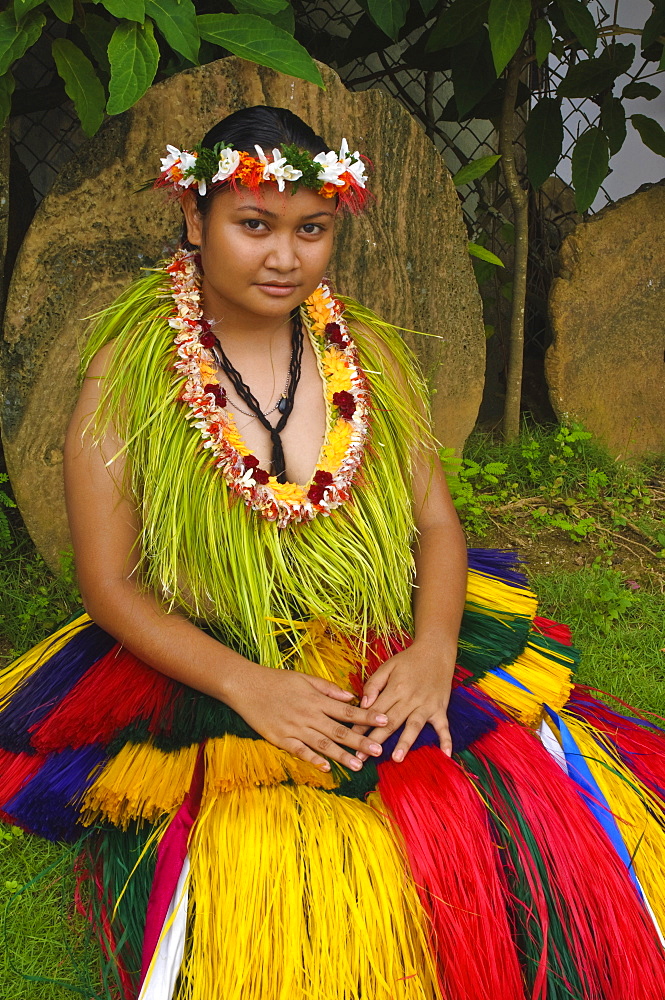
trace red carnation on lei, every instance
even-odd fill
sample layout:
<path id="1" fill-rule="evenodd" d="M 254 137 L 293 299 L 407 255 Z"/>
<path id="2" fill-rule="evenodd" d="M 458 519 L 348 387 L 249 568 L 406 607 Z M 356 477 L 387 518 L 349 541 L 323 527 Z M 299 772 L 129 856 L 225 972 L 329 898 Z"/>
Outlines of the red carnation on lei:
<path id="1" fill-rule="evenodd" d="M 355 413 L 356 407 L 356 402 L 352 394 L 345 390 L 343 391 L 335 392 L 332 399 L 333 405 L 337 406 L 339 410 L 340 416 L 346 419 L 351 419 Z"/>
<path id="2" fill-rule="evenodd" d="M 325 327 L 325 334 L 329 343 L 342 347 L 347 347 L 347 342 L 342 333 L 340 326 L 336 323 L 328 323 Z"/>
<path id="3" fill-rule="evenodd" d="M 269 473 L 257 466 L 254 470 L 253 477 L 256 483 L 262 485 L 266 485 L 269 481 L 270 477 Z"/>
<path id="4" fill-rule="evenodd" d="M 199 340 L 201 344 L 204 348 L 210 349 L 215 345 L 216 341 L 216 337 L 212 332 L 206 331 L 200 335 Z"/>
<path id="5" fill-rule="evenodd" d="M 331 485 L 333 481 L 333 476 L 330 472 L 322 470 L 317 470 L 314 475 L 313 479 L 313 483 L 310 487 L 307 494 L 308 499 L 315 504 L 319 504 L 324 498 L 327 487 Z"/>
<path id="6" fill-rule="evenodd" d="M 259 460 L 254 455 L 248 454 L 250 455 L 243 456 L 243 462 L 245 470 L 258 468 L 259 464 Z"/>
<path id="7" fill-rule="evenodd" d="M 227 404 L 226 393 L 224 389 L 215 383 L 209 383 L 204 386 L 204 392 L 214 395 L 215 402 L 218 407 L 225 407 Z"/>

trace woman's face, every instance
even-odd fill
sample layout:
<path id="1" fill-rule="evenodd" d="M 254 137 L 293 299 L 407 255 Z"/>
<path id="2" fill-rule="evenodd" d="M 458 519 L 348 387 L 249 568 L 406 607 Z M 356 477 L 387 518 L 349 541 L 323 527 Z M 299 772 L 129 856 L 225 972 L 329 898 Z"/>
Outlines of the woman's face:
<path id="1" fill-rule="evenodd" d="M 324 274 L 332 252 L 335 209 L 334 201 L 302 187 L 292 195 L 288 182 L 282 194 L 271 184 L 263 184 L 258 194 L 244 188 L 224 190 L 215 196 L 207 214 L 202 218 L 196 210 L 194 196 L 189 196 L 183 203 L 187 224 L 189 241 L 200 246 L 204 276 L 203 287 L 206 315 L 213 319 L 231 318 L 240 319 L 248 314 L 266 319 L 284 317 L 314 291 Z"/>

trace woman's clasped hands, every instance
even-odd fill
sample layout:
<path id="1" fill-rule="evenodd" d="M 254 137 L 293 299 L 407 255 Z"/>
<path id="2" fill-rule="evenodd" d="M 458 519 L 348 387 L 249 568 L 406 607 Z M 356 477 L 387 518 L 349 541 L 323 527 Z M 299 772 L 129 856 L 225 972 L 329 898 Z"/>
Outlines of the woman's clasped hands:
<path id="1" fill-rule="evenodd" d="M 253 664 L 253 670 L 245 672 L 241 697 L 228 699 L 249 725 L 269 742 L 324 770 L 330 770 L 331 760 L 357 771 L 368 758 L 381 756 L 384 741 L 404 724 L 404 728 L 392 754 L 393 761 L 402 761 L 425 724 L 430 723 L 438 733 L 441 750 L 450 756 L 452 744 L 446 715 L 454 666 L 454 658 L 442 656 L 440 649 L 415 641 L 409 648 L 394 655 L 379 667 L 365 684 L 360 706 L 353 705 L 354 695 L 329 681 L 294 671 L 276 670 Z"/>

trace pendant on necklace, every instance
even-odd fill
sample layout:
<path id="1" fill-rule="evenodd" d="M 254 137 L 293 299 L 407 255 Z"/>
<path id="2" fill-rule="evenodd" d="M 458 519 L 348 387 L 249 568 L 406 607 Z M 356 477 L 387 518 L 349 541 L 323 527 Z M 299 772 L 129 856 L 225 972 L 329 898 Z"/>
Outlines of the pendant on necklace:
<path id="1" fill-rule="evenodd" d="M 277 406 L 278 411 L 282 414 L 286 411 L 288 401 L 286 396 L 282 395 Z"/>

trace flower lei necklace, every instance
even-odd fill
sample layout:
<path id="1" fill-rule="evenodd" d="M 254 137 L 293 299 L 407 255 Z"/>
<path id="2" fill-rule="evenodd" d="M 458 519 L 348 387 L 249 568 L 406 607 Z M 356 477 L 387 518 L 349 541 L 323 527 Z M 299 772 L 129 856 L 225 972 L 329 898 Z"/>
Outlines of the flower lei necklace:
<path id="1" fill-rule="evenodd" d="M 261 516 L 282 528 L 291 523 L 308 522 L 319 514 L 326 515 L 349 500 L 352 480 L 361 462 L 368 431 L 369 396 L 365 376 L 360 367 L 357 351 L 343 317 L 343 307 L 324 280 L 302 305 L 303 319 L 312 341 L 325 382 L 328 430 L 314 473 L 308 484 L 280 483 L 263 468 L 244 443 L 232 414 L 228 412 L 226 395 L 217 378 L 212 349 L 216 339 L 202 315 L 198 254 L 179 250 L 165 269 L 169 276 L 175 308 L 168 322 L 175 331 L 176 361 L 173 367 L 186 379 L 179 398 L 191 407 L 194 423 L 231 491 Z"/>

